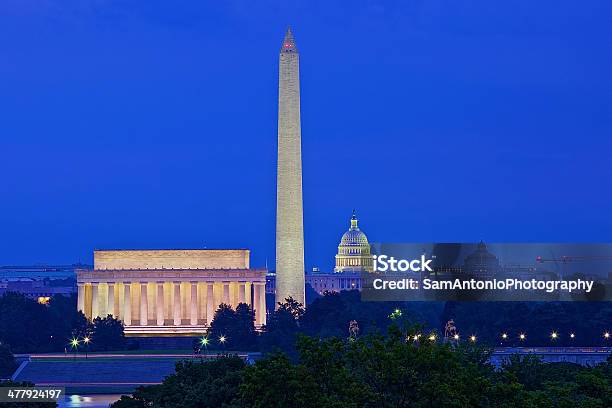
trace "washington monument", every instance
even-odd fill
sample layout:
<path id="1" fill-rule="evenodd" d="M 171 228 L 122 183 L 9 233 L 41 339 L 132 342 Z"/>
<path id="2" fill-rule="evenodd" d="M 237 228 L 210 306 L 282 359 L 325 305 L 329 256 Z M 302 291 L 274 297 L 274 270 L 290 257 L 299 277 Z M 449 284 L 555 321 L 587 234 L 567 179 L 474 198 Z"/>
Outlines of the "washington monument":
<path id="1" fill-rule="evenodd" d="M 284 302 L 288 296 L 305 305 L 305 283 L 302 185 L 301 142 L 299 68 L 299 54 L 291 30 L 288 28 L 281 47 L 279 61 L 279 99 L 278 122 L 277 204 L 276 235 L 276 302 Z"/>

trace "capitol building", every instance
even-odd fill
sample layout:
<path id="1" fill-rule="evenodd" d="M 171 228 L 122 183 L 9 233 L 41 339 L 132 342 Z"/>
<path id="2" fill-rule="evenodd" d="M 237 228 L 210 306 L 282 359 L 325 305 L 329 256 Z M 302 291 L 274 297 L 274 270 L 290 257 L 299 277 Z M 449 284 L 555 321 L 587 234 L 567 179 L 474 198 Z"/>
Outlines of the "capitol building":
<path id="1" fill-rule="evenodd" d="M 335 265 L 333 273 L 327 273 L 313 272 L 306 275 L 306 281 L 317 293 L 322 294 L 327 291 L 331 292 L 335 291 L 338 292 L 344 290 L 361 290 L 361 274 L 364 272 L 373 272 L 373 261 L 371 253 L 371 248 L 366 235 L 358 226 L 358 220 L 354 210 L 350 222 L 349 229 L 342 235 L 335 258 Z"/>
<path id="2" fill-rule="evenodd" d="M 349 230 L 344 233 L 341 239 L 336 257 L 334 272 L 338 273 L 351 272 L 373 272 L 373 262 L 370 245 L 366 236 L 358 227 L 358 220 L 354 210 L 351 218 Z"/>

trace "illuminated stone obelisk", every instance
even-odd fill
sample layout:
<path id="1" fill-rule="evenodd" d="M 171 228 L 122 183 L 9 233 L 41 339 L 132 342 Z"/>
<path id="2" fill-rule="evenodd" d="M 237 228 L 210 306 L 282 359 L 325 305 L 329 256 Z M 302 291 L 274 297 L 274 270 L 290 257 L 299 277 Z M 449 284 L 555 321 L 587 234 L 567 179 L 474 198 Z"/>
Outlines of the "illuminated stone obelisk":
<path id="1" fill-rule="evenodd" d="M 276 259 L 276 302 L 284 302 L 286 298 L 290 297 L 305 305 L 305 283 L 303 219 L 302 180 L 301 147 L 300 103 L 299 70 L 299 54 L 291 30 L 288 28 L 280 50 L 279 69 L 278 149 L 277 180 Z"/>

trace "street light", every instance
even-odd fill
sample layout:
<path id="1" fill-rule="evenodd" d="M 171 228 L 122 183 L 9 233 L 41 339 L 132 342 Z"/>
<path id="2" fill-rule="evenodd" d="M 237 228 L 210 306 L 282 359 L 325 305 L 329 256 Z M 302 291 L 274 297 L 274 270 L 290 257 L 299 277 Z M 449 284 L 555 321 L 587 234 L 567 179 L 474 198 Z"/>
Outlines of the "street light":
<path id="1" fill-rule="evenodd" d="M 85 336 L 83 340 L 85 347 L 86 360 L 88 357 L 88 347 L 91 340 L 88 336 Z"/>
<path id="2" fill-rule="evenodd" d="M 221 344 L 225 344 L 226 340 L 227 340 L 226 336 L 222 335 L 219 337 L 219 341 Z"/>
<path id="3" fill-rule="evenodd" d="M 607 341 L 610 337 L 610 333 L 609 332 L 605 332 L 603 336 Z"/>
<path id="4" fill-rule="evenodd" d="M 456 334 L 453 336 L 454 340 L 459 340 L 460 337 L 459 334 Z"/>
<path id="5" fill-rule="evenodd" d="M 477 339 L 478 338 L 474 335 L 471 335 L 470 338 L 469 338 L 472 343 L 475 343 Z"/>
<path id="6" fill-rule="evenodd" d="M 72 338 L 70 342 L 71 347 L 74 349 L 74 358 L 76 361 L 76 356 L 78 348 L 79 342 L 80 341 L 76 338 Z"/>
<path id="7" fill-rule="evenodd" d="M 553 331 L 550 336 L 552 340 L 556 340 L 558 338 L 558 334 L 557 333 Z"/>
<path id="8" fill-rule="evenodd" d="M 436 336 L 435 334 L 431 334 L 428 339 L 433 342 L 434 341 L 436 340 Z"/>
<path id="9" fill-rule="evenodd" d="M 200 341 L 201 345 L 205 347 L 207 347 L 209 345 L 209 341 L 207 337 L 203 337 Z"/>
<path id="10" fill-rule="evenodd" d="M 526 338 L 526 334 L 522 333 L 519 335 L 519 339 L 522 341 L 524 341 Z"/>
<path id="11" fill-rule="evenodd" d="M 575 338 L 575 334 L 574 333 L 570 333 L 570 338 L 573 339 Z"/>
<path id="12" fill-rule="evenodd" d="M 503 340 L 507 340 L 508 336 L 506 333 L 502 333 L 501 337 Z"/>

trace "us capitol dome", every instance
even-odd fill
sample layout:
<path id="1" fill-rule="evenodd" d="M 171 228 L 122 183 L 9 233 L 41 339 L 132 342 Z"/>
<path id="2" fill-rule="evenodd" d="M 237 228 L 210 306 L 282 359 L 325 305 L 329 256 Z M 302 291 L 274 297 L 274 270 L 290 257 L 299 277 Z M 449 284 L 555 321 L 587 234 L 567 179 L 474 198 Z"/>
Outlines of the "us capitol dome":
<path id="1" fill-rule="evenodd" d="M 372 260 L 370 245 L 366 236 L 358 227 L 358 220 L 354 210 L 351 218 L 349 230 L 344 233 L 338 247 L 338 252 L 335 258 L 335 265 L 334 272 L 340 273 L 345 272 L 360 272 L 364 271 L 371 272 L 373 269 L 373 258 Z"/>

